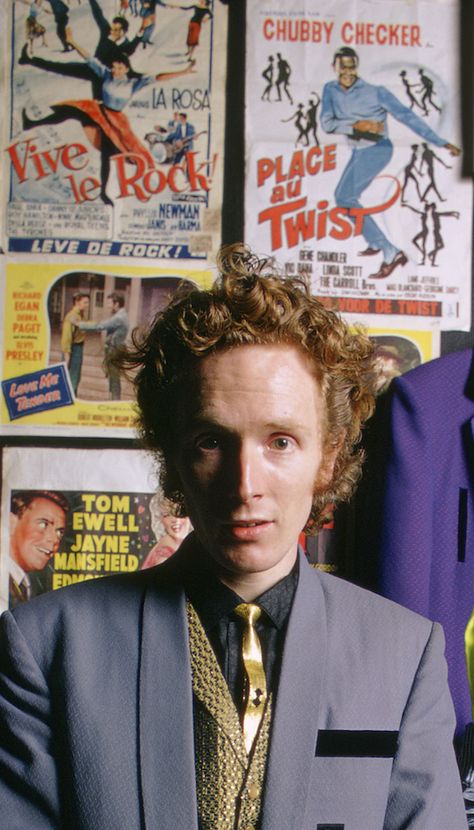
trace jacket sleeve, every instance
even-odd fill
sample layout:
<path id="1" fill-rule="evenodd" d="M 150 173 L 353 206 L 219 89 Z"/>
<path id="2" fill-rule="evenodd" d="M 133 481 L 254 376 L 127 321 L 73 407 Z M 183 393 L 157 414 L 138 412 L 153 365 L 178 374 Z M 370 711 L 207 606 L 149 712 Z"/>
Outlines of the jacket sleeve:
<path id="1" fill-rule="evenodd" d="M 384 87 L 379 87 L 379 96 L 382 106 L 395 118 L 425 140 L 439 147 L 445 146 L 448 142 L 446 139 L 441 137 L 436 133 L 415 113 L 410 109 L 402 104 L 396 96 Z"/>
<path id="2" fill-rule="evenodd" d="M 137 34 L 132 40 L 121 43 L 120 50 L 127 55 L 131 55 L 135 52 L 138 47 L 142 42 L 143 34 Z"/>
<path id="3" fill-rule="evenodd" d="M 434 623 L 415 675 L 400 727 L 398 747 L 393 765 L 388 803 L 383 830 L 441 830 L 466 830 L 467 822 L 464 810 L 459 772 L 456 763 L 452 741 L 455 723 L 453 707 L 447 684 L 447 672 L 444 657 L 444 635 L 440 624 Z"/>
<path id="4" fill-rule="evenodd" d="M 114 315 L 97 322 L 91 321 L 79 322 L 77 326 L 80 330 L 91 331 L 101 331 L 112 332 L 124 324 L 121 318 L 116 315 Z"/>
<path id="5" fill-rule="evenodd" d="M 0 809 L 2 826 L 11 830 L 55 830 L 61 827 L 59 799 L 58 774 L 54 749 L 50 692 L 44 676 L 17 626 L 14 617 L 6 611 L 0 621 Z"/>
<path id="6" fill-rule="evenodd" d="M 89 0 L 92 14 L 97 25 L 100 31 L 104 35 L 108 35 L 110 31 L 110 25 L 106 19 L 99 3 L 95 0 Z"/>

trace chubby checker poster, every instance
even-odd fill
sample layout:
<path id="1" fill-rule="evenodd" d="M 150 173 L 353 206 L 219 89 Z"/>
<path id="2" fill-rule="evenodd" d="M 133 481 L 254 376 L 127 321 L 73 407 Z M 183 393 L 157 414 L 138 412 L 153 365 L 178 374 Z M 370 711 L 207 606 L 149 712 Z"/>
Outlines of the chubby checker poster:
<path id="1" fill-rule="evenodd" d="M 19 448 L 9 447 L 3 451 L 3 478 L 0 527 L 1 541 L 0 570 L 0 612 L 42 593 L 120 572 L 128 573 L 160 564 L 172 555 L 192 528 L 188 518 L 176 516 L 173 505 L 157 489 L 157 473 L 149 455 L 139 450 L 111 450 Z"/>
<path id="2" fill-rule="evenodd" d="M 61 0 L 12 0 L 6 19 L 11 38 L 3 33 L 9 65 L 8 87 L 9 111 L 4 123 L 5 211 L 6 251 L 51 254 L 82 254 L 157 259 L 202 258 L 217 247 L 219 233 L 222 186 L 227 9 L 220 0 L 199 0 L 195 3 L 179 3 L 151 0 L 86 0 L 66 3 Z"/>
<path id="3" fill-rule="evenodd" d="M 247 33 L 246 206 L 246 239 L 256 250 L 274 254 L 289 274 L 303 275 L 322 302 L 370 325 L 388 315 L 403 316 L 411 327 L 429 326 L 437 321 L 442 329 L 468 329 L 470 324 L 471 236 L 472 183 L 461 178 L 462 155 L 459 76 L 459 3 L 455 0 L 291 0 L 259 0 L 248 7 Z"/>

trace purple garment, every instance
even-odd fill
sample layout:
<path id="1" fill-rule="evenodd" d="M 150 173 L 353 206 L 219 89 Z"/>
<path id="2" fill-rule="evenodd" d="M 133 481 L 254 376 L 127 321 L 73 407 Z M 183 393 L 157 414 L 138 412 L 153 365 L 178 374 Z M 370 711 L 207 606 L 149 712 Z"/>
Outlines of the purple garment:
<path id="1" fill-rule="evenodd" d="M 370 481 L 366 497 L 365 518 L 367 522 L 367 506 L 371 503 L 370 525 L 380 511 L 373 541 L 379 559 L 378 590 L 385 596 L 442 624 L 445 632 L 450 687 L 456 710 L 458 731 L 462 733 L 466 724 L 473 719 L 464 648 L 464 632 L 474 607 L 474 380 L 473 350 L 467 350 L 450 354 L 419 367 L 393 381 L 390 389 L 386 416 L 379 428 L 374 456 L 378 464 L 383 458 L 383 469 Z"/>

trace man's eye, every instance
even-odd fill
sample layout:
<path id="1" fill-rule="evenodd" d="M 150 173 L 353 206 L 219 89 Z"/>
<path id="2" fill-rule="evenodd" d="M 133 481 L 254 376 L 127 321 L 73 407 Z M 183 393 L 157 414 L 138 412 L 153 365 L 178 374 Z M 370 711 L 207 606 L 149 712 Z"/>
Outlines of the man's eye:
<path id="1" fill-rule="evenodd" d="M 218 439 L 214 436 L 202 436 L 196 440 L 196 447 L 199 449 L 208 451 L 217 449 L 219 447 L 219 443 Z"/>
<path id="2" fill-rule="evenodd" d="M 38 520 L 38 524 L 39 528 L 44 529 L 48 526 L 48 524 L 45 520 L 41 519 L 42 520 Z"/>
<path id="3" fill-rule="evenodd" d="M 277 436 L 271 440 L 270 445 L 272 449 L 280 450 L 285 450 L 289 448 L 292 443 L 290 438 L 283 436 Z"/>

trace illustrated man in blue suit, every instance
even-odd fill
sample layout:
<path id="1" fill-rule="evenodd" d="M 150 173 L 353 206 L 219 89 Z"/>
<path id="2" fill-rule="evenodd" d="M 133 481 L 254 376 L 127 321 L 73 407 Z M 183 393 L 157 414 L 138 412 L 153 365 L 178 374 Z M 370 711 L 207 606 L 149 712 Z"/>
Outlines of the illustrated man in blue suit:
<path id="1" fill-rule="evenodd" d="M 176 141 L 177 152 L 174 158 L 174 163 L 179 163 L 185 155 L 187 153 L 193 150 L 193 137 L 195 134 L 195 127 L 187 119 L 187 114 L 181 111 L 178 115 L 178 120 L 174 131 L 170 136 L 170 140 Z"/>
<path id="2" fill-rule="evenodd" d="M 350 47 L 341 47 L 334 55 L 333 65 L 338 77 L 324 86 L 322 96 L 321 125 L 326 132 L 346 135 L 352 153 L 336 188 L 335 195 L 337 205 L 349 209 L 362 207 L 360 200 L 362 194 L 389 163 L 393 153 L 393 145 L 388 134 L 388 115 L 391 115 L 429 143 L 446 148 L 452 156 L 460 156 L 460 149 L 436 133 L 418 116 L 386 88 L 368 83 L 358 76 L 359 59 L 356 52 Z M 390 276 L 397 267 L 405 265 L 408 261 L 405 252 L 392 243 L 372 217 L 365 215 L 363 222 L 362 233 L 368 246 L 360 255 L 369 256 L 382 252 L 382 262 L 377 272 L 370 275 L 370 279 L 382 279 Z"/>
<path id="3" fill-rule="evenodd" d="M 300 532 L 320 527 L 328 504 L 349 498 L 362 461 L 357 446 L 362 425 L 374 408 L 372 345 L 311 296 L 302 282 L 279 278 L 271 263 L 238 244 L 220 252 L 220 277 L 209 291 L 184 287 L 129 351 L 124 364 L 135 376 L 142 437 L 160 461 L 162 491 L 190 517 L 195 530 L 167 562 L 151 569 L 94 580 L 41 596 L 2 616 L 0 645 L 0 801 L 4 826 L 11 828 L 102 830 L 227 830 L 250 827 L 263 830 L 461 830 L 466 827 L 460 782 L 452 747 L 454 713 L 447 686 L 442 627 L 379 597 L 311 567 L 297 546 Z"/>

